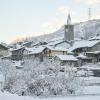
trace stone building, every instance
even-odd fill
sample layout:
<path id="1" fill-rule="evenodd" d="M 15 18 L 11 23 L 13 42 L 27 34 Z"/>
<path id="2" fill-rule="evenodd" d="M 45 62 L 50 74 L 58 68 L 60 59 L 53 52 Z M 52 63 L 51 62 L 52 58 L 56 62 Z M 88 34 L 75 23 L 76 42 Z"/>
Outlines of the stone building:
<path id="1" fill-rule="evenodd" d="M 0 43 L 0 57 L 4 57 L 10 55 L 9 48 L 6 44 L 2 43 Z"/>
<path id="2" fill-rule="evenodd" d="M 59 61 L 61 66 L 69 65 L 70 66 L 75 66 L 76 67 L 78 63 L 78 60 L 75 56 L 71 55 L 58 55 L 54 58 Z"/>
<path id="3" fill-rule="evenodd" d="M 12 48 L 10 49 L 11 53 L 11 59 L 14 60 L 18 61 L 23 59 L 23 53 L 25 49 L 24 47 L 20 47 L 18 48 L 13 48 L 15 49 Z"/>

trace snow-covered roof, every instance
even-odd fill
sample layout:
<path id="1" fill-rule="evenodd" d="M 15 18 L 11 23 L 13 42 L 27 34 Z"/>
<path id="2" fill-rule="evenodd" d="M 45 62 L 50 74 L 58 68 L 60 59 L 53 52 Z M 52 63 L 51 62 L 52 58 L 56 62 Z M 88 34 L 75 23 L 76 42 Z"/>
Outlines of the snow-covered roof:
<path id="1" fill-rule="evenodd" d="M 58 38 L 54 38 L 49 41 L 49 43 L 52 42 L 57 42 L 55 41 L 63 40 L 65 38 L 63 37 L 56 37 Z"/>
<path id="2" fill-rule="evenodd" d="M 68 51 L 68 49 L 64 47 L 58 47 L 46 46 L 47 48 L 53 51 Z"/>
<path id="3" fill-rule="evenodd" d="M 2 43 L 1 41 L 0 45 L 1 45 L 6 48 L 9 49 L 9 47 L 6 43 Z"/>
<path id="4" fill-rule="evenodd" d="M 60 96 L 49 98 L 50 97 L 41 98 L 43 99 L 36 97 L 23 96 L 19 96 L 16 94 L 11 94 L 8 92 L 1 92 L 0 90 L 0 100 L 100 100 L 100 94 L 99 96 L 100 92 L 100 86 L 85 86 L 87 87 L 83 86 L 85 87 L 81 89 L 83 89 L 82 92 L 84 94 L 88 94 L 84 96 L 84 95 L 79 96 L 81 95 L 77 96 L 64 96 L 58 97 Z M 93 95 L 94 94 L 96 95 Z"/>
<path id="5" fill-rule="evenodd" d="M 31 48 L 31 52 L 27 54 L 37 54 L 42 52 L 46 47 L 42 46 L 37 46 L 39 47 L 35 47 Z M 29 49 L 30 51 L 30 48 Z"/>
<path id="6" fill-rule="evenodd" d="M 100 40 L 100 34 L 99 36 L 95 36 L 89 39 L 91 41 L 96 40 Z"/>
<path id="7" fill-rule="evenodd" d="M 63 61 L 78 61 L 78 60 L 75 56 L 71 55 L 57 55 L 58 58 Z"/>
<path id="8" fill-rule="evenodd" d="M 53 41 L 47 44 L 50 46 L 55 46 L 55 45 L 60 43 L 64 41 L 62 40 L 56 40 L 58 41 Z"/>
<path id="9" fill-rule="evenodd" d="M 76 57 L 78 58 L 87 59 L 88 57 L 82 54 L 80 54 Z"/>
<path id="10" fill-rule="evenodd" d="M 89 52 L 87 52 L 85 53 L 96 54 L 100 53 L 100 49 L 99 51 Z"/>
<path id="11" fill-rule="evenodd" d="M 23 42 L 23 45 L 30 44 L 33 42 L 31 41 L 27 41 Z"/>
<path id="12" fill-rule="evenodd" d="M 78 41 L 74 42 L 73 46 L 69 48 L 69 51 L 72 51 L 79 48 L 90 47 L 94 46 L 95 45 L 100 42 L 100 40 L 88 41 L 90 40 L 81 40 L 83 41 Z"/>
<path id="13" fill-rule="evenodd" d="M 16 43 L 16 47 L 14 48 L 10 48 L 9 51 L 16 51 L 24 48 L 25 47 L 17 44 Z"/>
<path id="14" fill-rule="evenodd" d="M 70 44 L 66 41 L 62 40 L 58 40 L 60 41 L 52 42 L 46 45 L 47 48 L 54 51 L 68 51 L 68 48 L 70 48 Z"/>

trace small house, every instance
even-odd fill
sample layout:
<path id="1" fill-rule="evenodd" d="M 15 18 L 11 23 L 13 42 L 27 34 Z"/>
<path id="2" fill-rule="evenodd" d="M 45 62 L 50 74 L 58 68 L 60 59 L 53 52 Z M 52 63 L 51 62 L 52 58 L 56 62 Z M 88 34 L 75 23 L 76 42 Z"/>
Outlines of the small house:
<path id="1" fill-rule="evenodd" d="M 9 55 L 10 54 L 8 45 L 4 43 L 0 43 L 0 57 L 4 57 Z"/>
<path id="2" fill-rule="evenodd" d="M 23 59 L 23 53 L 25 49 L 24 47 L 19 47 L 17 48 L 12 48 L 10 49 L 11 53 L 11 59 L 14 60 L 18 61 Z"/>
<path id="3" fill-rule="evenodd" d="M 45 56 L 45 51 L 46 47 L 42 46 L 36 46 L 38 47 L 26 48 L 25 49 L 24 54 L 24 58 L 27 59 L 33 59 L 34 61 L 35 58 L 39 58 L 40 61 L 43 61 L 43 57 Z"/>
<path id="4" fill-rule="evenodd" d="M 100 62 L 100 51 L 95 51 L 93 52 L 86 52 L 86 56 L 91 57 L 92 58 L 92 62 L 95 63 Z"/>
<path id="5" fill-rule="evenodd" d="M 70 43 L 66 41 L 62 40 L 61 41 L 53 42 L 54 43 L 50 43 L 46 46 L 47 50 L 46 48 L 46 53 L 48 57 L 53 57 L 57 55 L 66 55 L 68 51 L 69 46 L 70 48 Z"/>
<path id="6" fill-rule="evenodd" d="M 79 54 L 77 57 L 78 61 L 78 65 L 81 66 L 87 63 L 92 63 L 92 61 L 91 57 L 88 57 L 83 54 Z"/>
<path id="7" fill-rule="evenodd" d="M 74 56 L 72 55 L 57 55 L 55 59 L 60 61 L 60 63 L 62 66 L 67 65 L 73 66 L 77 66 L 78 59 Z"/>
<path id="8" fill-rule="evenodd" d="M 68 49 L 70 50 L 68 51 L 72 51 L 77 55 L 81 53 L 83 53 L 91 51 L 95 51 L 100 49 L 100 40 L 95 40 L 91 41 L 87 40 L 79 40 L 81 41 L 76 41 L 74 42 L 72 47 Z"/>

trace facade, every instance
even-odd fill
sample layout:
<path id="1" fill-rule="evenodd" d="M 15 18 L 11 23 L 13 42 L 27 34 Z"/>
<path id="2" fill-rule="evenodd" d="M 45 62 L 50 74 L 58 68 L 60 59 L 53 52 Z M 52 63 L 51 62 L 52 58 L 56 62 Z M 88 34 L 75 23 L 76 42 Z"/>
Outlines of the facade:
<path id="1" fill-rule="evenodd" d="M 69 49 L 71 45 L 70 44 L 68 41 L 61 40 L 61 41 L 51 43 L 46 46 L 47 50 L 46 48 L 46 52 L 45 52 L 48 57 L 53 57 L 57 55 L 66 55 L 68 51 L 68 47 Z"/>
<path id="2" fill-rule="evenodd" d="M 79 54 L 77 57 L 78 61 L 78 65 L 81 66 L 87 63 L 92 63 L 92 58 L 84 55 L 85 54 Z"/>
<path id="3" fill-rule="evenodd" d="M 100 51 L 95 51 L 93 52 L 87 52 L 86 55 L 87 56 L 91 58 L 93 63 L 95 63 L 100 62 Z"/>
<path id="4" fill-rule="evenodd" d="M 59 61 L 61 66 L 69 65 L 72 66 L 76 67 L 78 63 L 78 60 L 75 56 L 71 55 L 58 55 L 54 58 Z"/>
<path id="5" fill-rule="evenodd" d="M 100 40 L 95 40 L 91 41 L 87 40 L 80 40 L 82 41 L 78 41 L 74 42 L 73 46 L 70 48 L 69 49 L 69 50 L 74 52 L 76 54 L 84 53 L 89 52 L 95 51 L 100 49 Z"/>
<path id="6" fill-rule="evenodd" d="M 2 44 L 0 44 L 0 57 L 4 57 L 9 55 L 10 53 L 8 49 L 10 48 L 8 47 L 7 47 Z"/>
<path id="7" fill-rule="evenodd" d="M 40 60 L 41 63 L 43 60 L 44 55 L 45 57 L 45 53 L 46 47 L 42 46 L 36 46 L 38 47 L 25 48 L 24 53 L 24 59 L 33 59 L 33 60 L 37 58 Z"/>
<path id="8" fill-rule="evenodd" d="M 25 49 L 24 47 L 19 47 L 21 48 L 13 49 L 11 51 L 11 59 L 14 60 L 18 61 L 23 59 L 23 53 Z"/>
<path id="9" fill-rule="evenodd" d="M 93 46 L 89 49 L 90 52 L 99 51 L 100 50 L 100 40 L 98 40 L 99 42 Z"/>

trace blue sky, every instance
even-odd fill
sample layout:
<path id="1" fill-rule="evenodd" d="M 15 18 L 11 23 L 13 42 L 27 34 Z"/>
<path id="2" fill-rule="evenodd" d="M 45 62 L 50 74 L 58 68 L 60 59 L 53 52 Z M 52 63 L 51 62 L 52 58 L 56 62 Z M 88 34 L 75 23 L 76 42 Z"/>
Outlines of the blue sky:
<path id="1" fill-rule="evenodd" d="M 100 0 L 0 0 L 0 42 L 5 42 L 9 43 L 16 39 L 20 39 L 21 37 L 32 36 L 38 36 L 38 35 L 50 33 L 56 30 L 62 25 L 66 23 L 67 17 L 67 15 L 70 11 L 73 24 L 75 22 L 84 21 L 88 19 L 88 8 L 91 7 L 92 13 L 92 18 L 100 18 Z"/>

